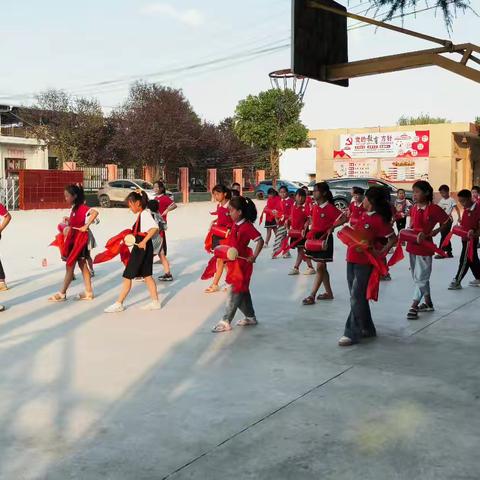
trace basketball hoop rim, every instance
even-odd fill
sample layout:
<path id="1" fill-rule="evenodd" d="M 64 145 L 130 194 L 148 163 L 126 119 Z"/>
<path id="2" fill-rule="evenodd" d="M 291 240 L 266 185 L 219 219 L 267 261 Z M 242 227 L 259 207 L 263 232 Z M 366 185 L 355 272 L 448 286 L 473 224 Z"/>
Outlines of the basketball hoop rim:
<path id="1" fill-rule="evenodd" d="M 289 78 L 294 78 L 302 80 L 307 78 L 307 77 L 295 74 L 290 67 L 285 69 L 282 69 L 270 72 L 268 76 L 272 79 Z"/>

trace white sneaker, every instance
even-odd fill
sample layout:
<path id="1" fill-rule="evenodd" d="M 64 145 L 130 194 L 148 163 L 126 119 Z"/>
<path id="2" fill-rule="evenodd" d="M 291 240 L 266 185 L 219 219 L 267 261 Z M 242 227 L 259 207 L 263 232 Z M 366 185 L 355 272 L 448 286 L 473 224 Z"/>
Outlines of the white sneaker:
<path id="1" fill-rule="evenodd" d="M 5 311 L 6 307 L 4 305 L 0 305 L 0 312 L 1 312 Z"/>
<path id="2" fill-rule="evenodd" d="M 470 287 L 471 286 L 478 287 L 480 287 L 480 279 L 475 279 L 469 282 Z"/>
<path id="3" fill-rule="evenodd" d="M 108 307 L 103 311 L 106 313 L 117 313 L 121 312 L 125 310 L 125 308 L 122 303 L 116 302 L 115 303 Z"/>
<path id="4" fill-rule="evenodd" d="M 308 268 L 302 273 L 305 275 L 314 275 L 316 274 L 316 270 L 313 268 Z"/>
<path id="5" fill-rule="evenodd" d="M 451 282 L 448 288 L 450 290 L 458 290 L 462 289 L 462 287 L 460 283 L 454 280 L 454 281 Z"/>
<path id="6" fill-rule="evenodd" d="M 161 309 L 161 305 L 159 301 L 151 301 L 151 302 L 141 307 L 141 310 L 148 311 L 156 310 L 160 310 Z"/>
<path id="7" fill-rule="evenodd" d="M 288 273 L 288 275 L 299 275 L 299 269 L 295 268 L 292 268 Z"/>
<path id="8" fill-rule="evenodd" d="M 239 326 L 253 326 L 258 324 L 258 322 L 255 317 L 251 317 L 251 318 L 246 317 L 246 318 L 239 320 L 236 325 Z"/>

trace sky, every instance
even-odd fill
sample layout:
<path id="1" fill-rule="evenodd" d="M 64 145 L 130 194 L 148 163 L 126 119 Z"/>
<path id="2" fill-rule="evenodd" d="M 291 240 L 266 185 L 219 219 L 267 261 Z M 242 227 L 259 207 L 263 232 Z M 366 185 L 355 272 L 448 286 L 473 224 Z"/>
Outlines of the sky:
<path id="1" fill-rule="evenodd" d="M 142 79 L 182 89 L 197 113 L 205 120 L 217 122 L 233 114 L 238 101 L 250 94 L 255 94 L 270 87 L 268 72 L 290 66 L 290 50 L 289 46 L 291 21 L 290 0 L 81 0 L 23 0 L 19 2 L 0 0 L 2 40 L 0 50 L 0 104 L 18 105 L 32 103 L 35 93 L 50 88 L 64 89 L 72 94 L 97 97 L 107 113 L 126 98 L 131 82 Z M 479 84 L 438 68 L 432 67 L 351 80 L 349 89 L 310 80 L 304 100 L 303 121 L 310 129 L 388 125 L 395 125 L 400 115 L 416 115 L 423 112 L 457 121 L 472 121 L 480 115 Z M 434 48 L 438 45 L 369 26 L 349 31 L 349 57 L 351 61 L 426 48 Z M 432 10 L 404 18 L 404 27 L 460 43 L 468 42 L 480 44 L 480 18 L 471 13 L 459 13 L 451 33 L 447 32 L 441 13 Z M 366 0 L 339 1 L 353 12 L 373 16 L 374 12 L 364 12 L 368 5 Z M 480 0 L 472 0 L 471 4 L 480 14 Z M 350 26 L 358 25 L 356 21 L 349 21 Z"/>

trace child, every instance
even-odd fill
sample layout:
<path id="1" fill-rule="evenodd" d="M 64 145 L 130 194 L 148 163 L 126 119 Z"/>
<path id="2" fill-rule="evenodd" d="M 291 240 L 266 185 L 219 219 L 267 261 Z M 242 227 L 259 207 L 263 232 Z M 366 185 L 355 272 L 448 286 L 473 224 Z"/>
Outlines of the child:
<path id="1" fill-rule="evenodd" d="M 265 243 L 265 248 L 268 248 L 270 239 L 271 239 L 272 231 L 276 234 L 277 228 L 277 223 L 276 218 L 281 210 L 281 201 L 278 192 L 273 188 L 269 188 L 267 192 L 267 201 L 266 206 L 264 210 L 265 218 L 265 228 L 267 229 L 267 233 Z"/>
<path id="2" fill-rule="evenodd" d="M 132 284 L 132 280 L 138 277 L 143 277 L 150 294 L 151 302 L 141 308 L 144 310 L 159 310 L 160 308 L 156 284 L 152 276 L 154 251 L 153 247 L 152 238 L 159 232 L 159 228 L 152 216 L 152 213 L 147 209 L 148 197 L 144 191 L 138 192 L 130 192 L 126 200 L 128 206 L 133 213 L 138 216 L 133 227 L 133 233 L 136 243 L 133 247 L 127 264 L 123 274 L 123 282 L 121 291 L 116 302 L 109 307 L 105 309 L 105 313 L 116 313 L 125 310 L 123 303 L 130 291 Z"/>
<path id="3" fill-rule="evenodd" d="M 475 203 L 480 203 L 480 187 L 478 186 L 473 186 L 471 191 L 472 195 L 472 201 Z"/>
<path id="4" fill-rule="evenodd" d="M 237 249 L 240 258 L 232 262 L 227 262 L 227 268 L 230 272 L 227 276 L 227 282 L 232 283 L 224 317 L 213 329 L 214 334 L 232 330 L 231 323 L 238 308 L 246 316 L 236 324 L 240 326 L 253 326 L 258 324 L 253 306 L 249 287 L 253 266 L 264 245 L 263 238 L 253 225 L 257 217 L 257 211 L 254 204 L 250 199 L 239 196 L 231 198 L 229 207 L 230 215 L 234 223 L 229 238 L 229 245 Z M 254 253 L 248 246 L 250 241 L 257 242 Z M 236 279 L 229 280 L 233 275 Z"/>
<path id="5" fill-rule="evenodd" d="M 212 189 L 212 194 L 214 198 L 218 203 L 217 208 L 214 214 L 218 217 L 212 222 L 211 226 L 215 225 L 231 229 L 233 222 L 230 216 L 229 207 L 229 202 L 231 198 L 231 192 L 225 185 L 219 184 Z M 205 291 L 205 293 L 213 293 L 219 291 L 219 283 L 224 270 L 224 262 L 222 259 L 218 258 L 216 262 L 216 271 L 212 283 Z M 228 240 L 212 234 L 211 239 L 211 245 L 208 246 L 211 253 L 216 246 L 217 246 L 228 241 Z"/>
<path id="6" fill-rule="evenodd" d="M 161 181 L 156 181 L 154 184 L 154 190 L 156 194 L 155 200 L 157 200 L 159 204 L 159 212 L 165 223 L 166 226 L 168 213 L 176 209 L 178 207 L 171 198 L 165 194 L 166 190 L 164 183 Z M 167 256 L 167 250 L 166 229 L 164 229 L 160 232 L 162 239 L 162 247 L 160 253 L 160 260 L 164 269 L 164 274 L 157 278 L 161 281 L 166 281 L 170 282 L 173 281 L 173 277 L 171 273 L 170 266 Z"/>
<path id="7" fill-rule="evenodd" d="M 312 275 L 316 273 L 313 267 L 311 259 L 305 257 L 305 239 L 309 221 L 310 212 L 305 204 L 306 202 L 307 195 L 304 189 L 301 188 L 297 190 L 295 197 L 295 203 L 292 207 L 290 217 L 287 222 L 287 229 L 300 230 L 302 231 L 301 239 L 291 237 L 290 241 L 290 245 L 296 245 L 297 251 L 297 258 L 293 268 L 290 270 L 289 275 L 298 275 L 301 262 L 305 261 L 307 265 L 307 270 L 303 273 L 306 275 Z"/>
<path id="8" fill-rule="evenodd" d="M 311 210 L 313 204 L 313 200 L 311 195 L 307 186 L 300 187 L 305 191 L 306 195 L 305 207 L 310 210 Z"/>
<path id="9" fill-rule="evenodd" d="M 160 232 L 165 231 L 166 223 L 162 217 L 159 212 L 159 204 L 157 200 L 153 199 L 148 201 L 147 205 L 147 209 L 151 212 L 153 218 L 158 227 Z M 152 238 L 153 251 L 154 255 L 159 255 L 162 247 L 163 239 L 160 234 L 156 235 Z"/>
<path id="10" fill-rule="evenodd" d="M 456 203 L 454 199 L 450 197 L 450 190 L 448 185 L 442 185 L 439 187 L 439 191 L 441 198 L 437 204 L 439 206 L 443 209 L 450 219 L 449 223 L 442 232 L 439 246 L 447 253 L 448 258 L 453 258 L 452 250 L 452 246 L 450 242 L 446 245 L 442 247 L 444 241 L 451 229 L 453 223 L 453 219 L 452 214 L 455 209 L 458 218 L 460 218 L 460 212 Z M 438 254 L 434 256 L 437 259 L 441 259 L 446 258 Z"/>
<path id="11" fill-rule="evenodd" d="M 11 221 L 11 215 L 8 211 L 3 204 L 0 203 L 0 239 L 2 233 Z M 1 260 L 0 261 L 0 291 L 5 291 L 9 289 L 6 283 L 6 278 L 5 274 Z M 0 305 L 0 311 L 4 311 L 4 307 Z"/>
<path id="12" fill-rule="evenodd" d="M 240 184 L 236 182 L 233 182 L 230 190 L 231 194 L 231 197 L 236 196 L 240 196 L 241 188 Z"/>
<path id="13" fill-rule="evenodd" d="M 433 204 L 433 189 L 427 181 L 421 180 L 413 183 L 413 191 L 414 205 L 410 212 L 411 223 L 410 229 L 417 233 L 417 242 L 407 242 L 407 251 L 410 255 L 410 269 L 415 285 L 415 289 L 412 304 L 407 314 L 407 319 L 413 320 L 418 319 L 418 312 L 433 312 L 434 308 L 431 296 L 430 283 L 430 278 L 432 270 L 432 261 L 433 251 L 425 241 L 430 240 L 440 232 L 449 228 L 450 219 L 443 209 L 437 205 Z M 425 302 L 421 304 L 422 298 Z M 439 227 L 435 228 L 437 224 Z"/>
<path id="14" fill-rule="evenodd" d="M 449 290 L 457 290 L 462 288 L 461 283 L 470 268 L 475 279 L 470 282 L 471 286 L 480 287 L 480 263 L 477 250 L 480 231 L 480 205 L 472 200 L 472 193 L 468 190 L 461 190 L 457 195 L 459 203 L 463 206 L 463 212 L 459 224 L 464 230 L 468 231 L 468 238 L 462 238 L 462 250 L 460 258 L 458 271 L 454 279 L 449 286 Z M 469 247 L 472 252 L 469 254 Z"/>
<path id="15" fill-rule="evenodd" d="M 277 228 L 275 236 L 272 258 L 276 258 L 280 250 L 281 252 L 282 243 L 287 236 L 288 235 L 286 222 L 290 216 L 291 211 L 294 201 L 289 195 L 288 189 L 285 185 L 279 188 L 280 206 L 280 210 L 276 217 Z M 283 254 L 283 258 L 290 258 L 291 254 L 287 252 Z"/>
<path id="16" fill-rule="evenodd" d="M 339 339 L 338 346 L 350 346 L 359 342 L 361 338 L 376 337 L 376 330 L 372 318 L 367 293 L 368 284 L 374 268 L 364 250 L 351 245 L 347 249 L 347 280 L 350 293 L 350 301 L 351 309 L 345 326 L 344 335 Z M 363 241 L 367 242 L 373 255 L 383 258 L 397 240 L 392 227 L 392 212 L 391 205 L 380 187 L 372 187 L 367 190 L 364 201 L 365 212 L 353 226 L 354 230 L 360 234 Z"/>
<path id="17" fill-rule="evenodd" d="M 315 304 L 315 296 L 323 282 L 325 289 L 325 293 L 318 295 L 317 300 L 331 300 L 334 298 L 331 286 L 329 273 L 327 267 L 327 263 L 333 261 L 333 253 L 334 249 L 332 233 L 335 227 L 346 221 L 346 217 L 340 210 L 336 208 L 333 202 L 333 196 L 327 183 L 322 182 L 315 185 L 313 194 L 315 202 L 311 210 L 310 231 L 307 236 L 307 239 L 326 239 L 326 249 L 319 251 L 310 251 L 306 245 L 306 256 L 317 262 L 317 271 L 311 293 L 302 301 L 303 305 L 311 305 Z"/>
<path id="18" fill-rule="evenodd" d="M 62 257 L 66 262 L 66 271 L 64 281 L 61 290 L 47 299 L 52 302 L 62 302 L 66 300 L 66 293 L 73 279 L 74 270 L 77 262 L 82 273 L 85 287 L 85 291 L 78 295 L 77 299 L 82 300 L 93 300 L 94 296 L 91 281 L 91 275 L 87 260 L 90 255 L 90 251 L 88 247 L 89 241 L 89 226 L 97 220 L 98 212 L 94 209 L 92 209 L 85 204 L 85 198 L 83 188 L 78 185 L 68 185 L 65 189 L 65 199 L 71 207 L 71 212 L 68 218 L 68 223 L 61 235 L 60 246 Z"/>
<path id="19" fill-rule="evenodd" d="M 406 198 L 406 194 L 405 190 L 401 188 L 397 190 L 397 195 L 395 199 L 394 206 L 394 218 L 397 229 L 397 233 L 406 228 L 407 219 L 412 203 Z"/>
<path id="20" fill-rule="evenodd" d="M 365 191 L 362 187 L 352 187 L 352 200 L 348 208 L 347 214 L 350 225 L 354 226 L 362 216 L 365 210 L 363 204 L 363 202 Z"/>

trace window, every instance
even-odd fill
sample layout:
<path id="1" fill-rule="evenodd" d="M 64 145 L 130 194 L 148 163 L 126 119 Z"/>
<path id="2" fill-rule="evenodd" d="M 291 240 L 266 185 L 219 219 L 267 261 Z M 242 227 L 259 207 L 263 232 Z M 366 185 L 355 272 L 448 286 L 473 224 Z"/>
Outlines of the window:
<path id="1" fill-rule="evenodd" d="M 145 190 L 151 190 L 153 189 L 153 185 L 151 183 L 147 182 L 139 182 L 140 189 L 141 188 Z M 197 183 L 202 183 L 200 182 L 199 182 Z"/>
<path id="2" fill-rule="evenodd" d="M 124 182 L 122 181 L 114 181 L 109 183 L 109 186 L 113 188 L 123 188 Z"/>

